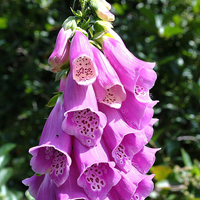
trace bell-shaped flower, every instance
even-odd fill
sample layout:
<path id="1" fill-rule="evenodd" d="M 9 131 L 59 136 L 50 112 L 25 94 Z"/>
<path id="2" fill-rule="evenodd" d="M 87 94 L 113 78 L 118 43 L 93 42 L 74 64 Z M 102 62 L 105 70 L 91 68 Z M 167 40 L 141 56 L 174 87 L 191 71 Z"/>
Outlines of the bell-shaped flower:
<path id="1" fill-rule="evenodd" d="M 110 11 L 109 11 L 111 7 L 109 3 L 103 0 L 90 0 L 90 3 L 92 7 L 95 11 L 98 17 L 103 20 L 106 21 L 114 21 L 115 17 Z"/>
<path id="2" fill-rule="evenodd" d="M 155 118 L 153 118 L 149 121 L 148 125 L 145 126 L 144 129 L 145 134 L 148 142 L 149 140 L 150 142 L 151 137 L 152 137 L 154 129 L 153 130 L 153 125 L 159 120 Z"/>
<path id="3" fill-rule="evenodd" d="M 55 106 L 49 116 L 44 127 L 40 141 L 39 146 L 33 147 L 29 150 L 30 154 L 33 156 L 29 164 L 32 166 L 33 171 L 39 174 L 49 174 L 50 178 L 53 180 L 57 187 L 63 184 L 67 180 L 69 173 L 69 169 L 71 164 L 71 160 L 70 156 L 72 146 L 71 144 L 71 140 L 70 136 L 63 131 L 61 126 L 64 118 L 64 108 L 61 97 L 59 97 Z"/>
<path id="4" fill-rule="evenodd" d="M 115 191 L 120 195 L 123 200 L 128 200 L 132 199 L 132 197 L 135 193 L 137 189 L 139 184 L 146 176 L 146 175 L 141 174 L 137 169 L 132 166 L 128 173 L 124 173 L 122 170 L 121 173 L 122 178 L 121 179 L 116 186 L 114 186 Z"/>
<path id="5" fill-rule="evenodd" d="M 142 102 L 140 102 L 138 101 L 133 93 L 127 90 L 126 91 L 126 95 L 127 93 L 126 100 L 122 102 L 121 108 L 119 110 L 124 119 L 128 125 L 135 129 L 141 130 L 142 129 L 148 124 L 153 116 L 154 112 L 153 107 L 158 101 Z"/>
<path id="6" fill-rule="evenodd" d="M 139 131 L 132 128 L 127 125 L 123 120 L 123 119 L 118 110 L 114 109 L 102 104 L 99 104 L 99 109 L 106 114 L 108 122 L 105 128 L 104 129 L 103 137 L 107 145 L 111 150 L 112 152 L 112 156 L 114 159 L 119 169 L 125 172 L 129 171 L 131 167 L 131 161 L 134 155 L 140 151 L 147 142 L 146 136 L 145 135 L 144 130 Z"/>
<path id="7" fill-rule="evenodd" d="M 70 47 L 70 55 L 69 53 L 70 60 L 70 64 L 73 74 L 73 79 L 80 85 L 88 85 L 93 83 L 96 79 L 96 77 L 98 74 L 97 68 L 93 60 L 94 58 L 92 57 L 94 57 L 92 52 L 90 43 L 87 37 L 81 32 L 77 30 L 73 38 L 72 39 Z"/>
<path id="8" fill-rule="evenodd" d="M 154 186 L 152 179 L 153 179 L 154 175 L 146 175 L 144 179 L 139 182 L 138 186 L 133 196 L 132 197 L 133 200 L 143 200 L 150 195 L 150 194 L 153 190 Z"/>
<path id="9" fill-rule="evenodd" d="M 77 181 L 79 174 L 79 172 L 74 158 L 74 154 L 72 152 L 72 164 L 70 168 L 69 176 L 65 183 L 56 189 L 55 194 L 56 192 L 56 200 L 89 200 L 89 199 L 85 192 L 83 188 L 77 185 Z"/>
<path id="10" fill-rule="evenodd" d="M 155 67 L 155 63 L 146 62 L 141 60 L 137 58 L 128 50 L 124 44 L 112 38 L 103 35 L 103 39 L 102 43 L 103 47 L 103 51 L 111 64 L 117 73 L 124 87 L 128 90 L 132 92 L 134 92 L 136 88 L 136 84 L 139 76 L 140 76 L 140 70 L 143 68 L 154 71 L 153 70 L 154 65 Z M 141 87 L 147 87 L 146 83 L 148 83 L 151 85 L 154 80 L 155 74 L 153 76 L 153 71 L 151 75 L 151 77 L 147 76 L 145 80 L 145 82 L 144 80 L 145 85 L 141 85 Z M 142 75 L 147 73 L 142 71 L 141 78 L 145 78 L 145 77 Z M 145 91 L 147 90 L 143 88 L 144 92 Z"/>
<path id="11" fill-rule="evenodd" d="M 93 85 L 98 101 L 105 104 L 115 108 L 120 108 L 121 104 L 126 98 L 126 93 L 119 79 L 117 74 L 101 51 L 96 48 L 97 47 L 92 47 L 93 52 L 94 56 L 94 60 L 98 69 L 99 74 L 96 80 L 93 84 Z"/>
<path id="12" fill-rule="evenodd" d="M 159 148 L 151 148 L 144 146 L 142 150 L 141 150 L 136 154 L 133 156 L 132 161 L 132 165 L 140 172 L 144 174 L 147 173 L 154 163 L 155 161 L 155 153 L 159 150 L 161 149 Z"/>
<path id="13" fill-rule="evenodd" d="M 30 195 L 36 199 L 37 200 L 46 200 L 44 199 L 52 200 L 56 200 L 55 190 L 56 188 L 53 182 L 50 178 L 49 175 L 45 174 L 47 175 L 36 176 L 38 175 L 33 175 L 33 176 L 22 181 L 23 184 L 27 186 L 29 186 L 29 191 Z"/>
<path id="14" fill-rule="evenodd" d="M 61 67 L 68 62 L 69 62 L 69 52 L 70 44 L 69 39 L 72 35 L 72 31 L 71 29 L 65 30 L 63 29 L 65 28 L 61 28 L 61 29 L 59 32 L 57 37 L 55 46 L 53 51 L 48 60 L 49 63 L 51 67 L 51 71 L 55 73 L 57 73 L 61 71 L 62 70 Z"/>
<path id="15" fill-rule="evenodd" d="M 80 175 L 77 181 L 78 185 L 84 188 L 85 191 L 90 200 L 94 200 L 98 199 L 101 200 L 105 199 L 108 193 L 111 189 L 112 187 L 118 183 L 121 178 L 121 176 L 118 170 L 113 167 L 115 167 L 115 163 L 110 161 L 108 156 L 109 154 L 107 150 L 106 146 L 103 140 L 94 147 L 92 148 L 88 148 L 84 146 L 76 139 L 74 139 L 74 145 L 73 143 L 75 159 L 80 173 Z"/>
<path id="16" fill-rule="evenodd" d="M 72 77 L 71 71 L 68 76 L 66 81 L 66 85 L 64 93 L 64 103 L 66 112 L 64 113 L 65 118 L 62 124 L 62 128 L 67 134 L 75 136 L 82 144 L 89 147 L 94 146 L 101 140 L 102 133 L 107 121 L 105 114 L 99 111 L 98 110 L 95 94 L 92 85 L 86 86 L 79 85 L 74 81 Z"/>
<path id="17" fill-rule="evenodd" d="M 149 91 L 153 86 L 157 77 L 156 72 L 151 69 L 145 68 L 141 68 L 139 71 L 139 75 L 136 82 L 135 87 L 134 94 L 139 102 L 148 102 L 152 101 L 149 95 Z"/>

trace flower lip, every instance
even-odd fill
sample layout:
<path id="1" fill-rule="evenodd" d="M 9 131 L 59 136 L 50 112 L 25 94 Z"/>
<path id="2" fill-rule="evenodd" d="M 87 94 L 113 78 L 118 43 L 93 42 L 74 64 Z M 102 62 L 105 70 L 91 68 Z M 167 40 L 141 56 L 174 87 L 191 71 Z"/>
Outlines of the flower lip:
<path id="1" fill-rule="evenodd" d="M 47 144 L 43 144 L 43 145 L 31 148 L 28 152 L 33 156 L 30 162 L 30 164 L 32 167 L 33 171 L 34 171 L 39 174 L 49 174 L 49 175 L 58 187 L 59 186 L 64 183 L 67 178 L 68 178 L 69 172 L 69 167 L 71 164 L 71 159 L 69 155 L 65 152 L 59 149 L 55 148 L 55 146 Z"/>
<path id="2" fill-rule="evenodd" d="M 71 41 L 69 57 L 70 61 L 70 65 L 72 69 L 73 77 L 74 80 L 80 85 L 87 85 L 92 84 L 96 79 L 97 74 L 98 76 L 98 71 L 96 66 L 93 60 L 94 57 L 92 52 L 90 43 L 87 37 L 81 32 L 77 30 L 74 36 Z"/>

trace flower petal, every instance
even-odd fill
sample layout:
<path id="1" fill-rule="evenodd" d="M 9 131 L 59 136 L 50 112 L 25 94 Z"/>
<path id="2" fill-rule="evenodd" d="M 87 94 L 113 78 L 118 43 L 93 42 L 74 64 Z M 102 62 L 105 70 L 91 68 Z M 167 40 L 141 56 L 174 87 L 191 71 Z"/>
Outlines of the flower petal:
<path id="1" fill-rule="evenodd" d="M 85 191 L 88 196 L 91 200 L 95 200 L 97 199 L 101 200 L 105 199 L 108 193 L 114 185 L 116 185 L 119 181 L 121 177 L 118 170 L 114 168 L 114 162 L 110 162 L 108 156 L 108 152 L 104 143 L 103 140 L 96 146 L 92 148 L 89 149 L 81 144 L 78 140 L 74 139 L 74 153 L 76 162 L 79 169 L 80 175 L 77 181 L 78 185 L 84 188 Z"/>
<path id="2" fill-rule="evenodd" d="M 61 129 L 62 122 L 64 118 L 64 107 L 61 101 L 61 98 L 59 98 L 49 117 L 48 118 L 44 128 L 42 134 L 39 144 L 39 146 L 34 147 L 29 150 L 30 154 L 33 156 L 30 163 L 32 167 L 33 171 L 39 174 L 49 174 L 50 176 L 57 186 L 59 186 L 65 182 L 68 177 L 69 172 L 69 168 L 71 164 L 71 159 L 69 155 L 71 152 L 71 139 L 69 135 L 63 132 L 62 127 Z"/>
<path id="3" fill-rule="evenodd" d="M 77 181 L 79 173 L 76 163 L 74 159 L 74 155 L 72 155 L 72 164 L 70 168 L 69 176 L 65 183 L 59 187 L 57 188 L 56 193 L 56 200 L 76 200 L 74 199 L 81 200 L 79 199 L 89 200 L 89 199 L 85 193 L 85 192 L 82 187 L 81 187 L 77 185 Z"/>
<path id="4" fill-rule="evenodd" d="M 28 186 L 29 186 L 29 192 L 32 197 L 36 198 L 37 196 L 38 191 L 40 186 L 42 183 L 44 179 L 44 177 L 45 175 L 38 176 L 34 175 L 32 177 L 28 178 L 27 178 L 21 182 L 25 185 Z"/>
<path id="5" fill-rule="evenodd" d="M 140 73 L 139 70 L 142 68 L 148 69 L 152 69 L 155 65 L 155 63 L 146 62 L 141 60 L 137 58 L 127 49 L 125 45 L 112 38 L 104 36 L 103 45 L 103 50 L 106 56 L 113 67 L 117 73 L 122 83 L 126 89 L 132 92 L 134 92 L 137 79 Z"/>
<path id="6" fill-rule="evenodd" d="M 99 104 L 99 109 L 105 113 L 107 117 L 108 122 L 105 128 L 104 129 L 103 137 L 107 145 L 111 150 L 112 152 L 112 156 L 114 159 L 118 167 L 122 170 L 126 172 L 130 171 L 131 165 L 131 160 L 135 154 L 141 150 L 146 143 L 147 145 L 147 140 L 143 130 L 139 131 L 134 129 L 130 127 L 123 121 L 122 117 L 118 111 L 118 110 L 109 107 L 102 104 Z"/>
<path id="7" fill-rule="evenodd" d="M 62 126 L 63 130 L 70 135 L 74 135 L 82 144 L 89 147 L 94 146 L 100 141 L 103 132 L 103 128 L 104 128 L 107 122 L 106 117 L 103 113 L 98 111 L 96 99 L 92 85 L 86 86 L 82 86 L 77 84 L 72 78 L 71 72 L 67 78 L 65 90 L 64 95 L 64 102 L 66 111 L 64 115 L 65 117 L 64 122 L 63 120 Z M 73 93 L 70 92 L 73 91 Z"/>
<path id="8" fill-rule="evenodd" d="M 108 60 L 106 58 L 101 52 L 101 51 L 94 47 L 92 47 L 96 65 L 98 68 L 99 74 L 96 81 L 93 84 L 98 101 L 105 104 L 115 108 L 119 108 L 121 106 L 121 102 L 125 100 L 126 96 L 126 93 L 119 79 L 117 74 L 110 64 Z M 102 92 L 100 91 L 105 90 Z"/>
<path id="9" fill-rule="evenodd" d="M 155 153 L 159 150 L 161 149 L 159 148 L 151 148 L 144 146 L 144 148 L 138 152 L 138 153 L 133 156 L 132 161 L 132 165 L 139 171 L 144 174 L 147 173 L 152 166 L 155 161 Z"/>
<path id="10" fill-rule="evenodd" d="M 88 85 L 93 83 L 96 79 L 96 77 L 98 74 L 97 68 L 94 62 L 93 61 L 93 54 L 91 48 L 91 46 L 88 39 L 84 34 L 77 30 L 73 38 L 72 39 L 70 49 L 70 65 L 73 72 L 73 78 L 78 84 L 83 85 Z"/>
<path id="11" fill-rule="evenodd" d="M 69 61 L 69 47 L 70 49 L 69 38 L 71 37 L 72 33 L 71 29 L 65 30 L 63 29 L 65 28 L 61 28 L 61 30 L 59 32 L 57 37 L 55 46 L 53 51 L 48 60 L 48 61 L 51 66 L 51 71 L 55 73 L 61 71 L 61 66 L 62 66 Z"/>

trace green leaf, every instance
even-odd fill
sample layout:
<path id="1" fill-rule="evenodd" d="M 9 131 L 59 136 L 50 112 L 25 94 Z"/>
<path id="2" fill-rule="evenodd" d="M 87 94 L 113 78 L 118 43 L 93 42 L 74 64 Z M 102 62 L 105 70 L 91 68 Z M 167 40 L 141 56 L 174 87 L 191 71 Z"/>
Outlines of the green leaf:
<path id="1" fill-rule="evenodd" d="M 0 146 L 0 156 L 3 155 L 5 155 L 6 154 L 14 148 L 16 147 L 16 144 L 12 143 L 6 143 L 8 144 L 4 144 L 1 148 Z"/>
<path id="2" fill-rule="evenodd" d="M 0 170 L 8 163 L 10 159 L 10 155 L 8 154 L 6 155 L 4 155 L 0 156 Z"/>
<path id="3" fill-rule="evenodd" d="M 81 28 L 85 30 L 87 29 L 90 21 L 90 17 L 86 22 L 85 18 L 81 24 Z"/>
<path id="4" fill-rule="evenodd" d="M 0 17 L 0 29 L 6 29 L 7 27 L 7 18 L 5 17 Z"/>
<path id="5" fill-rule="evenodd" d="M 65 69 L 57 73 L 56 74 L 55 81 L 59 81 L 61 79 L 63 75 L 67 75 L 69 73 L 70 69 L 71 68 L 66 68 L 68 69 Z"/>
<path id="6" fill-rule="evenodd" d="M 193 165 L 190 157 L 188 153 L 182 148 L 181 149 L 181 153 L 183 161 L 185 165 L 185 166 L 189 167 L 193 167 L 191 166 Z"/>
<path id="7" fill-rule="evenodd" d="M 90 34 L 91 37 L 93 37 L 93 30 L 91 26 L 88 30 Z"/>
<path id="8" fill-rule="evenodd" d="M 71 16 L 69 17 L 64 21 L 62 26 L 63 26 L 65 30 L 69 29 L 70 27 L 73 31 L 75 26 L 76 28 L 76 25 L 75 16 Z"/>
<path id="9" fill-rule="evenodd" d="M 169 166 L 165 166 L 160 165 L 152 167 L 151 171 L 154 175 L 155 173 L 155 179 L 159 181 L 162 180 L 166 179 L 168 176 L 172 171 L 171 167 Z"/>
<path id="10" fill-rule="evenodd" d="M 46 106 L 49 107 L 54 107 L 56 103 L 58 98 L 63 94 L 63 92 L 59 92 L 59 94 L 57 94 L 51 98 L 49 102 L 48 102 Z"/>
<path id="11" fill-rule="evenodd" d="M 105 31 L 100 31 L 102 32 L 95 33 L 93 37 L 94 40 L 97 40 L 102 37 L 105 33 Z"/>
<path id="12" fill-rule="evenodd" d="M 179 27 L 175 26 L 176 27 L 172 27 L 168 25 L 168 26 L 165 27 L 164 32 L 162 36 L 167 38 L 171 38 L 173 36 L 183 33 L 183 29 Z"/>
<path id="13" fill-rule="evenodd" d="M 0 187 L 5 184 L 6 184 L 6 183 L 11 177 L 13 173 L 13 169 L 10 167 L 6 168 L 1 169 L 0 178 Z"/>

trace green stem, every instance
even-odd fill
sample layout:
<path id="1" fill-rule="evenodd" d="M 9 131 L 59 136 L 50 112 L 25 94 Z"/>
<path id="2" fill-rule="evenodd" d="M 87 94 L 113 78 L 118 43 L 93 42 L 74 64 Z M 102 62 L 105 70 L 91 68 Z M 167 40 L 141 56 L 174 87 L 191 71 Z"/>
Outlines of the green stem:
<path id="1" fill-rule="evenodd" d="M 74 10 L 76 0 L 74 0 L 72 9 Z"/>

